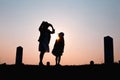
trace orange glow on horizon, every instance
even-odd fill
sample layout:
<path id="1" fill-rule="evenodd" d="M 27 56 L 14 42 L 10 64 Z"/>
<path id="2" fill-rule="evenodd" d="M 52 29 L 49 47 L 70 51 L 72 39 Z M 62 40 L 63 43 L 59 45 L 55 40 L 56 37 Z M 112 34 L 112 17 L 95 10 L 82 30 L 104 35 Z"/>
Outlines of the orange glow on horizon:
<path id="1" fill-rule="evenodd" d="M 55 30 L 55 34 L 51 34 L 50 44 L 49 45 L 50 51 L 49 53 L 45 53 L 44 58 L 44 63 L 45 65 L 47 61 L 50 61 L 50 65 L 55 63 L 55 58 L 52 54 L 51 52 L 55 43 L 56 39 L 58 40 L 59 39 L 58 34 L 60 32 L 64 32 L 65 34 L 64 38 L 65 44 L 64 52 L 61 58 L 61 63 L 62 65 L 83 64 L 88 64 L 92 60 L 96 63 L 103 63 L 104 61 L 104 48 L 103 37 L 107 35 L 113 36 L 114 40 L 114 61 L 117 62 L 120 60 L 120 44 L 120 32 L 119 34 L 120 26 L 119 21 L 120 21 L 118 8 L 120 5 L 115 3 L 119 3 L 119 0 L 118 2 L 113 0 L 114 3 L 111 3 L 113 1 L 104 1 L 105 5 L 101 0 L 100 2 L 96 1 L 91 2 L 82 0 L 82 4 L 80 0 L 74 1 L 70 1 L 66 4 L 67 0 L 64 3 L 64 0 L 59 3 L 57 0 L 53 2 L 49 0 L 44 0 L 45 2 L 41 1 L 43 0 L 37 0 L 40 2 L 32 1 L 37 4 L 35 4 L 26 2 L 27 1 L 24 2 L 29 4 L 25 5 L 22 1 L 20 1 L 20 5 L 17 5 L 18 3 L 8 0 L 6 1 L 2 0 L 3 2 L 3 3 L 0 8 L 1 11 L 2 10 L 0 21 L 1 19 L 0 30 L 0 34 L 1 38 L 0 43 L 0 64 L 2 63 L 13 64 L 15 63 L 16 51 L 16 47 L 21 46 L 23 47 L 23 63 L 26 64 L 39 64 L 39 57 L 40 51 L 39 53 L 38 48 L 39 44 L 38 39 L 40 35 L 39 28 L 40 25 L 43 20 L 47 21 L 52 24 Z M 6 3 L 10 3 L 7 6 Z M 102 4 L 105 7 L 101 7 Z M 51 26 L 49 29 L 52 30 Z"/>

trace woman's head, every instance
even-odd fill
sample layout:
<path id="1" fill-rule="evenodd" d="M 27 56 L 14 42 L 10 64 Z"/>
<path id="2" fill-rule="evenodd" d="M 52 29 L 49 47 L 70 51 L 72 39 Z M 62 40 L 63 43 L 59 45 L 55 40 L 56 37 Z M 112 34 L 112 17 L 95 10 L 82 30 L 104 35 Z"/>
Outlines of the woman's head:
<path id="1" fill-rule="evenodd" d="M 47 22 L 45 21 L 44 20 L 42 24 L 44 27 L 42 28 L 47 29 L 49 29 L 47 28 L 51 25 Z"/>

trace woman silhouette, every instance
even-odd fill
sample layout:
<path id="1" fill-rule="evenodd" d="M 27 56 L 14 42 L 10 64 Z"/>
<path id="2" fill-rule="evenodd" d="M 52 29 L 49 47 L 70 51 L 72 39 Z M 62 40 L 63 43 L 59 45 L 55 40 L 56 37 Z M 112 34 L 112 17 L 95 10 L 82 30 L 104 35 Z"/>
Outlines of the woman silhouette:
<path id="1" fill-rule="evenodd" d="M 40 26 L 39 28 L 40 34 L 40 36 L 38 40 L 39 41 L 39 45 L 40 57 L 39 56 L 40 60 L 39 65 L 43 65 L 43 61 L 42 63 L 43 57 L 45 52 L 49 52 L 49 44 L 51 36 L 51 34 L 55 33 L 55 30 L 51 24 L 45 21 L 43 21 Z M 52 31 L 49 30 L 48 27 L 51 27 L 52 29 Z"/>

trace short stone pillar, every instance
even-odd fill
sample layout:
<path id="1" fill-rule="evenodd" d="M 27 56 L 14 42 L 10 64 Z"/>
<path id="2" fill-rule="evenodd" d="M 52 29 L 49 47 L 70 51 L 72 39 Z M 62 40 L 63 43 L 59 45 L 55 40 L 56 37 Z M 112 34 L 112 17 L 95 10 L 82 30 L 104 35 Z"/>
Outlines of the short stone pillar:
<path id="1" fill-rule="evenodd" d="M 24 49 L 20 46 L 18 46 L 16 50 L 16 65 L 21 65 L 22 63 L 23 50 Z"/>
<path id="2" fill-rule="evenodd" d="M 120 60 L 119 59 L 118 64 L 120 64 Z"/>
<path id="3" fill-rule="evenodd" d="M 94 61 L 90 61 L 90 65 L 94 65 Z"/>

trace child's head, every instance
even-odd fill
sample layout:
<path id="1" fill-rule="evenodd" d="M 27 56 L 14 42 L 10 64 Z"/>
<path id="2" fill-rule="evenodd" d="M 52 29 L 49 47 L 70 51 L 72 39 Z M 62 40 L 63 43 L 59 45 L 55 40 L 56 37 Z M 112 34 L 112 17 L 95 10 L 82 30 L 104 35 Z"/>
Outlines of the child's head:
<path id="1" fill-rule="evenodd" d="M 64 33 L 62 32 L 61 32 L 57 35 L 60 37 L 64 37 Z"/>

